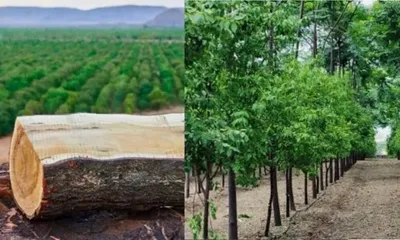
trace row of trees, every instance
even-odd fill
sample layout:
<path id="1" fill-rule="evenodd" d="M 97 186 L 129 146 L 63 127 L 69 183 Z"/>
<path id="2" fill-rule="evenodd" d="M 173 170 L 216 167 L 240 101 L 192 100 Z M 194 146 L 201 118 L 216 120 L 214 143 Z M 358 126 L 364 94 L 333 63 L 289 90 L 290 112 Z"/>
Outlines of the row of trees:
<path id="1" fill-rule="evenodd" d="M 71 28 L 67 29 L 63 28 L 27 28 L 23 29 L 19 28 L 15 29 L 11 28 L 0 28 L 0 40 L 39 40 L 44 41 L 48 40 L 69 41 L 92 41 L 96 42 L 101 41 L 107 41 L 114 40 L 112 41 L 135 40 L 176 40 L 181 41 L 183 38 L 183 29 L 179 28 L 109 28 L 105 27 L 97 29 L 92 27 L 90 28 Z"/>
<path id="2" fill-rule="evenodd" d="M 16 116 L 21 115 L 44 114 L 62 114 L 78 112 L 117 113 L 133 113 L 139 110 L 156 109 L 172 104 L 182 103 L 183 81 L 183 60 L 177 52 L 183 52 L 183 45 L 178 43 L 135 43 L 111 42 L 107 45 L 102 43 L 81 43 L 73 45 L 67 42 L 52 42 L 48 44 L 53 47 L 48 47 L 47 43 L 29 41 L 21 42 L 21 46 L 30 45 L 37 56 L 45 54 L 44 58 L 17 66 L 13 71 L 0 77 L 0 135 L 9 134 L 12 130 Z M 7 52 L 20 46 L 13 41 L 0 43 L 7 49 L 2 51 Z M 6 60 L 0 67 L 0 71 L 15 63 L 11 60 Z M 56 53 L 51 51 L 57 49 Z"/>
<path id="3" fill-rule="evenodd" d="M 276 226 L 280 224 L 280 218 L 277 190 L 277 169 L 287 172 L 288 186 L 288 202 L 294 202 L 291 192 L 291 174 L 293 167 L 304 172 L 306 182 L 311 178 L 314 198 L 318 189 L 316 176 L 321 175 L 323 162 L 329 162 L 331 166 L 348 166 L 348 160 L 375 154 L 374 127 L 391 119 L 385 105 L 392 94 L 381 87 L 389 81 L 392 67 L 391 62 L 381 57 L 390 55 L 392 61 L 397 58 L 386 50 L 398 44 L 387 23 L 379 22 L 379 18 L 398 7 L 398 3 L 377 2 L 371 9 L 367 9 L 358 2 L 344 1 L 312 1 L 217 2 L 199 3 L 191 1 L 186 5 L 185 42 L 187 87 L 185 91 L 186 106 L 185 159 L 187 173 L 194 171 L 204 195 L 204 207 L 202 215 L 195 215 L 190 222 L 196 238 L 201 228 L 203 239 L 209 239 L 209 227 L 210 206 L 213 211 L 211 215 L 215 218 L 215 208 L 208 194 L 214 185 L 212 180 L 219 170 L 228 174 L 229 192 L 229 239 L 237 239 L 236 185 L 254 186 L 259 178 L 254 173 L 261 167 L 269 167 L 271 186 L 269 205 L 273 205 Z M 269 232 L 269 211 L 265 235 Z M 334 158 L 337 164 L 332 164 Z"/>

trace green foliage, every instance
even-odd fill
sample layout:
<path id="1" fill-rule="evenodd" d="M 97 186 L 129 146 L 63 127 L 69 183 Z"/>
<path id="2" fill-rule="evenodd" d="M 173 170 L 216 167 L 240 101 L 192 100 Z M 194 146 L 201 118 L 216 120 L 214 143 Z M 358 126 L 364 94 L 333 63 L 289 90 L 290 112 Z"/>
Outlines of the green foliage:
<path id="1" fill-rule="evenodd" d="M 352 118 L 350 106 L 360 107 L 353 97 L 349 76 L 341 74 L 329 75 L 321 66 L 320 61 L 309 61 L 300 63 L 283 53 L 278 57 L 271 58 L 268 52 L 263 55 L 261 50 L 269 40 L 263 32 L 263 26 L 274 26 L 275 41 L 274 51 L 278 52 L 293 44 L 298 25 L 293 15 L 291 5 L 278 11 L 271 11 L 275 4 L 263 3 L 253 3 L 223 2 L 225 3 L 189 4 L 187 11 L 186 30 L 187 76 L 191 81 L 187 83 L 186 96 L 186 140 L 187 160 L 194 164 L 204 165 L 204 154 L 212 149 L 217 156 L 214 160 L 217 165 L 221 160 L 226 168 L 233 168 L 238 174 L 238 182 L 243 185 L 254 185 L 257 179 L 251 177 L 257 165 L 295 167 L 312 173 L 320 162 L 330 157 L 345 157 L 360 147 L 353 144 L 356 137 L 372 139 L 373 122 L 369 121 L 365 131 L 369 130 L 367 136 L 362 136 L 353 129 L 358 124 L 357 119 Z M 255 58 L 265 58 L 270 69 L 259 63 Z M 230 9 L 231 15 L 219 10 L 225 8 Z M 262 17 L 253 20 L 250 13 Z"/>
<path id="2" fill-rule="evenodd" d="M 193 240 L 198 240 L 201 231 L 201 227 L 202 217 L 200 213 L 196 213 L 190 218 L 188 222 L 189 226 L 192 231 L 193 235 Z"/>
<path id="3" fill-rule="evenodd" d="M 160 109 L 166 106 L 168 102 L 168 99 L 167 94 L 164 93 L 160 88 L 156 87 L 157 88 L 153 88 L 152 92 L 149 95 L 150 103 L 152 108 L 156 109 Z"/>
<path id="4" fill-rule="evenodd" d="M 104 29 L 100 30 L 92 29 L 11 29 L 0 28 L 0 57 L 0 105 L 1 109 L 0 128 L 0 135 L 9 134 L 12 130 L 17 115 L 48 114 L 65 114 L 77 112 L 116 113 L 135 113 L 137 108 L 144 110 L 163 107 L 183 101 L 183 78 L 184 74 L 182 30 L 176 29 Z M 167 43 L 162 39 L 169 39 L 173 41 Z"/>
<path id="5" fill-rule="evenodd" d="M 140 84 L 138 94 L 138 103 L 137 107 L 141 110 L 145 109 L 150 108 L 151 105 L 149 97 L 150 94 L 153 90 L 153 86 L 149 81 L 145 81 Z"/>
<path id="6" fill-rule="evenodd" d="M 42 113 L 43 113 L 43 108 L 39 101 L 31 100 L 25 105 L 24 115 L 38 115 Z"/>
<path id="7" fill-rule="evenodd" d="M 43 97 L 42 99 L 43 103 L 43 107 L 44 113 L 49 114 L 54 114 L 61 104 L 66 101 L 69 95 L 67 91 L 65 89 L 61 88 L 55 89 L 56 88 L 51 88 Z"/>
<path id="8" fill-rule="evenodd" d="M 136 110 L 136 99 L 134 94 L 133 93 L 129 93 L 126 97 L 123 104 L 124 112 L 124 113 L 129 114 L 131 114 L 135 112 Z"/>

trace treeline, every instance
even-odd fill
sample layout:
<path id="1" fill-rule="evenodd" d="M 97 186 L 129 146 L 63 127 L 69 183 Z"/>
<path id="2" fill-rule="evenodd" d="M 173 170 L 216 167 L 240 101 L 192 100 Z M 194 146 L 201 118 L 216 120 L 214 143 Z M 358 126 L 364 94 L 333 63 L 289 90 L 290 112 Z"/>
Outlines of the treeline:
<path id="1" fill-rule="evenodd" d="M 158 109 L 173 104 L 182 104 L 183 81 L 182 77 L 184 73 L 183 60 L 179 51 L 183 53 L 183 45 L 178 43 L 154 43 L 150 42 L 138 43 L 112 42 L 108 43 L 64 42 L 43 42 L 30 40 L 16 43 L 12 41 L 0 43 L 3 48 L 0 51 L 6 58 L 0 62 L 0 73 L 5 72 L 0 77 L 0 135 L 8 134 L 12 131 L 15 119 L 18 115 L 52 114 L 63 114 L 81 112 L 108 113 L 125 113 L 129 114 L 148 109 Z M 23 63 L 19 54 L 25 54 L 18 49 L 31 49 Z M 16 55 L 12 54 L 15 49 Z"/>
<path id="2" fill-rule="evenodd" d="M 209 226 L 210 218 L 216 218 L 216 210 L 209 193 L 218 186 L 213 179 L 218 173 L 228 174 L 229 200 L 228 239 L 238 239 L 236 195 L 236 185 L 255 187 L 262 176 L 261 169 L 268 169 L 270 177 L 270 193 L 264 204 L 268 205 L 264 235 L 269 236 L 272 213 L 276 227 L 281 225 L 277 183 L 278 170 L 286 173 L 287 186 L 286 191 L 287 217 L 295 207 L 292 186 L 292 170 L 297 169 L 304 173 L 306 205 L 308 202 L 308 180 L 312 185 L 312 197 L 317 198 L 319 186 L 323 186 L 323 165 L 332 177 L 332 171 L 341 175 L 356 161 L 375 154 L 376 150 L 374 127 L 379 121 L 377 102 L 368 94 L 378 88 L 375 69 L 379 66 L 365 66 L 365 50 L 352 22 L 369 21 L 367 10 L 358 4 L 347 1 L 310 1 L 219 2 L 199 3 L 192 1 L 186 5 L 185 42 L 187 88 L 185 92 L 185 114 L 186 118 L 185 139 L 185 160 L 187 176 L 193 171 L 204 198 L 203 213 L 197 213 L 188 220 L 195 239 L 216 239 L 220 233 L 215 233 Z"/>
<path id="3" fill-rule="evenodd" d="M 183 41 L 183 29 L 175 28 L 137 28 L 117 29 L 105 28 L 101 29 L 75 28 L 0 28 L 0 40 L 55 40 L 66 41 L 75 40 L 73 41 L 82 40 L 98 41 L 100 40 L 104 41 L 117 40 L 119 41 L 124 40 L 174 40 Z"/>

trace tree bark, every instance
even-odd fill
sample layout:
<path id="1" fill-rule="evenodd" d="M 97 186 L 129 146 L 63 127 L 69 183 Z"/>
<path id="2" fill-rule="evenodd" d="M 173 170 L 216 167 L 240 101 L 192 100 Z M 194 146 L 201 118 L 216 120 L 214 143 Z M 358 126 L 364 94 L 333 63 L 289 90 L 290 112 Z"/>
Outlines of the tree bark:
<path id="1" fill-rule="evenodd" d="M 190 196 L 190 173 L 185 173 L 185 192 L 186 198 L 189 198 Z"/>
<path id="2" fill-rule="evenodd" d="M 290 194 L 289 192 L 290 196 L 290 200 L 291 210 L 296 211 L 296 208 L 294 200 L 293 189 L 293 177 L 292 179 L 293 174 L 292 172 L 293 168 L 289 168 L 289 182 L 290 186 L 289 188 Z"/>
<path id="3" fill-rule="evenodd" d="M 200 174 L 200 170 L 196 167 L 196 171 L 197 185 L 197 192 L 199 195 L 202 191 L 203 187 L 202 183 L 203 185 Z"/>
<path id="4" fill-rule="evenodd" d="M 318 52 L 318 45 L 317 47 L 318 41 L 317 28 L 316 13 L 315 11 L 317 7 L 314 6 L 314 23 L 313 40 L 313 57 L 315 58 L 317 56 Z"/>
<path id="5" fill-rule="evenodd" d="M 312 179 L 312 193 L 313 199 L 316 199 L 317 197 L 317 190 L 318 188 L 316 183 L 316 179 L 315 175 Z"/>
<path id="6" fill-rule="evenodd" d="M 340 163 L 340 177 L 343 177 L 344 173 L 344 158 L 341 158 Z"/>
<path id="7" fill-rule="evenodd" d="M 326 189 L 328 186 L 328 176 L 329 170 L 328 161 L 325 161 L 325 183 Z"/>
<path id="8" fill-rule="evenodd" d="M 308 179 L 306 171 L 304 174 L 304 198 L 305 196 L 304 200 L 304 204 L 307 205 L 308 205 Z"/>
<path id="9" fill-rule="evenodd" d="M 290 217 L 290 192 L 289 188 L 290 190 L 289 175 L 289 170 L 287 170 L 289 169 L 285 170 L 286 193 L 286 217 Z"/>
<path id="10" fill-rule="evenodd" d="M 204 240 L 208 240 L 208 235 L 209 229 L 208 231 L 209 213 L 209 201 L 210 183 L 211 179 L 210 178 L 210 173 L 212 170 L 212 165 L 210 161 L 208 159 L 207 161 L 207 168 L 205 174 L 205 188 L 203 192 L 204 198 L 204 207 L 203 214 L 204 212 L 203 221 L 203 238 Z"/>
<path id="11" fill-rule="evenodd" d="M 3 169 L 5 170 L 0 170 L 0 202 L 4 203 L 7 207 L 15 207 L 15 203 L 14 203 L 12 191 L 11 186 L 10 178 L 8 169 Z"/>
<path id="12" fill-rule="evenodd" d="M 237 210 L 236 185 L 235 174 L 232 168 L 230 168 L 228 176 L 229 186 L 229 239 L 236 240 L 238 240 L 237 216 Z"/>
<path id="13" fill-rule="evenodd" d="M 279 200 L 277 184 L 277 171 L 275 167 L 271 167 L 270 169 L 271 185 L 271 189 L 272 187 L 274 197 L 273 198 L 273 206 L 274 214 L 275 226 L 280 226 L 282 225 L 281 220 L 280 211 Z"/>
<path id="14" fill-rule="evenodd" d="M 300 26 L 297 32 L 297 36 L 298 38 L 296 42 L 296 47 L 295 56 L 296 60 L 298 58 L 299 50 L 300 41 L 301 33 L 301 28 Z M 300 7 L 300 15 L 299 17 L 301 23 L 304 13 L 304 6 L 305 0 L 301 0 Z"/>
<path id="15" fill-rule="evenodd" d="M 324 179 L 323 168 L 323 161 L 320 166 L 320 188 L 322 192 L 324 189 L 324 184 L 323 177 Z"/>
<path id="16" fill-rule="evenodd" d="M 184 207 L 184 183 L 185 179 L 183 158 L 184 154 L 184 135 L 183 114 L 178 122 L 163 116 L 147 116 L 79 114 L 57 116 L 40 116 L 18 117 L 16 121 L 10 149 L 10 179 L 15 201 L 19 208 L 29 219 L 38 218 L 50 218 L 73 213 L 75 211 L 81 211 L 97 209 L 111 209 L 146 210 L 156 207 L 169 206 Z"/>
<path id="17" fill-rule="evenodd" d="M 339 159 L 337 156 L 335 159 L 335 174 L 334 172 L 335 176 L 334 181 L 337 182 L 335 181 L 339 180 Z"/>
<path id="18" fill-rule="evenodd" d="M 330 183 L 333 183 L 333 161 L 331 157 L 330 159 L 330 165 L 329 169 L 330 173 Z"/>
<path id="19" fill-rule="evenodd" d="M 269 200 L 268 209 L 267 217 L 266 226 L 264 234 L 264 235 L 266 238 L 269 234 L 270 230 L 270 226 L 272 211 L 272 204 L 274 195 L 272 186 L 272 182 L 270 180 L 270 196 Z"/>

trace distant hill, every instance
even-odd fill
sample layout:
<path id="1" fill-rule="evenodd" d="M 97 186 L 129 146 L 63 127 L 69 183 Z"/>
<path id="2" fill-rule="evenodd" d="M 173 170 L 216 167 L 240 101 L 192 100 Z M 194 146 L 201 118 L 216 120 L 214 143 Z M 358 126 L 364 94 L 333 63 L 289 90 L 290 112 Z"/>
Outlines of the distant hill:
<path id="1" fill-rule="evenodd" d="M 181 24 L 184 20 L 183 9 L 181 9 L 182 13 L 176 9 L 171 9 L 160 6 L 145 6 L 128 5 L 124 6 L 105 7 L 88 10 L 83 10 L 72 8 L 52 8 L 30 7 L 0 7 L 0 26 L 67 26 L 120 24 L 143 25 L 147 23 L 152 23 L 148 26 L 173 26 Z"/>
<path id="2" fill-rule="evenodd" d="M 145 24 L 145 25 L 155 27 L 184 27 L 184 9 L 182 8 L 172 8 L 164 11 L 160 13 L 153 19 Z"/>

